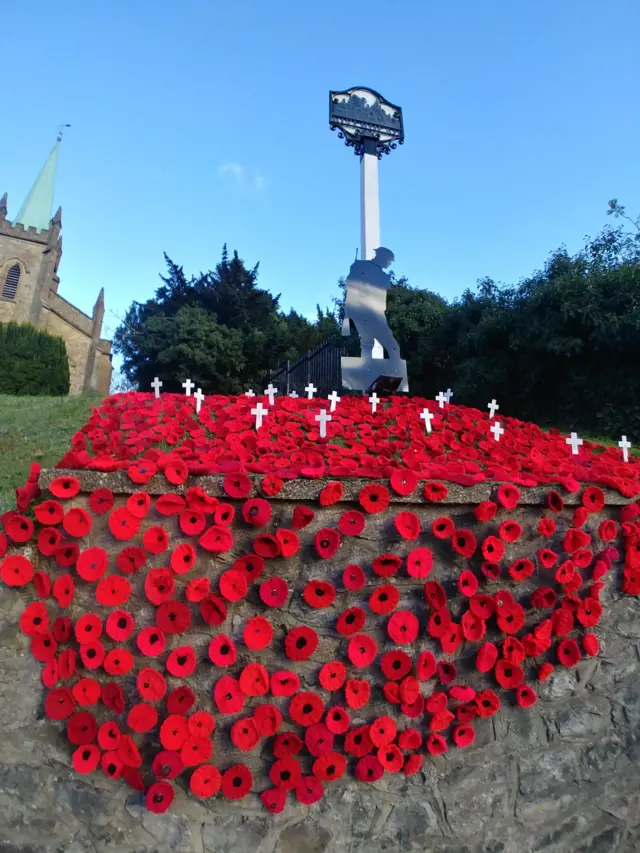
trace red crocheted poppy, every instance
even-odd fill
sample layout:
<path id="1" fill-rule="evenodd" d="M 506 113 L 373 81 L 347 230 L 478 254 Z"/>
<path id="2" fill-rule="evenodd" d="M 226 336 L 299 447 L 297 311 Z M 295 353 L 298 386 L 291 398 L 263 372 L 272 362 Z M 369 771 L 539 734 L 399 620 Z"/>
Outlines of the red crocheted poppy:
<path id="1" fill-rule="evenodd" d="M 366 614 L 360 607 L 353 607 L 343 612 L 338 618 L 336 622 L 336 631 L 343 636 L 349 636 L 356 633 L 362 629 L 366 621 Z"/>
<path id="2" fill-rule="evenodd" d="M 269 773 L 269 777 L 274 785 L 286 791 L 291 790 L 296 787 L 301 778 L 302 769 L 299 763 L 292 757 L 285 757 L 277 760 L 272 766 Z"/>
<path id="3" fill-rule="evenodd" d="M 160 568 L 158 569 L 150 569 L 146 575 L 144 587 L 146 596 L 149 601 L 155 605 L 159 605 L 171 599 L 175 591 L 175 584 L 173 572 L 167 568 Z"/>
<path id="4" fill-rule="evenodd" d="M 367 680 L 348 679 L 345 685 L 345 697 L 347 705 L 353 709 L 360 709 L 368 702 L 371 694 L 371 685 Z"/>
<path id="5" fill-rule="evenodd" d="M 372 566 L 374 573 L 380 577 L 387 578 L 395 575 L 398 571 L 402 563 L 402 559 L 398 556 L 394 554 L 387 553 L 379 556 L 374 559 Z"/>
<path id="6" fill-rule="evenodd" d="M 416 540 L 420 534 L 421 530 L 420 520 L 416 514 L 408 511 L 404 511 L 395 516 L 394 525 L 399 535 L 405 539 L 411 541 Z"/>
<path id="7" fill-rule="evenodd" d="M 199 604 L 199 608 L 202 618 L 207 625 L 219 626 L 226 620 L 227 614 L 227 607 L 223 598 L 215 592 L 211 592 L 202 599 Z"/>
<path id="8" fill-rule="evenodd" d="M 344 744 L 344 750 L 350 755 L 357 757 L 362 757 L 370 753 L 375 748 L 370 736 L 370 725 L 363 725 L 352 729 L 347 734 Z"/>
<path id="9" fill-rule="evenodd" d="M 139 461 L 127 468 L 127 474 L 132 481 L 137 484 L 145 484 L 149 482 L 157 472 L 157 467 L 152 461 Z"/>
<path id="10" fill-rule="evenodd" d="M 344 494 L 344 488 L 342 484 L 336 480 L 327 484 L 321 491 L 318 498 L 320 505 L 326 507 L 334 504 L 340 501 Z"/>
<path id="11" fill-rule="evenodd" d="M 156 726 L 158 719 L 158 711 L 153 707 L 144 703 L 140 703 L 133 706 L 130 710 L 127 717 L 127 724 L 131 730 L 140 733 L 149 731 Z"/>
<path id="12" fill-rule="evenodd" d="M 359 759 L 356 765 L 354 773 L 358 781 L 372 783 L 379 780 L 384 774 L 384 768 L 376 756 L 366 755 Z"/>
<path id="13" fill-rule="evenodd" d="M 413 471 L 406 469 L 395 469 L 390 476 L 390 486 L 398 495 L 407 496 L 414 492 L 418 484 L 418 477 Z"/>
<path id="14" fill-rule="evenodd" d="M 173 802 L 175 795 L 173 788 L 167 781 L 159 781 L 151 784 L 146 792 L 145 799 L 145 803 L 147 810 L 157 814 L 165 813 Z M 129 469 L 130 477 L 132 469 Z"/>
<path id="15" fill-rule="evenodd" d="M 312 805 L 320 800 L 325 792 L 321 781 L 313 776 L 303 776 L 295 787 L 296 796 L 299 802 L 303 805 Z"/>
<path id="16" fill-rule="evenodd" d="M 186 714 L 194 704 L 196 700 L 195 694 L 188 686 L 183 685 L 168 693 L 166 700 L 166 709 L 171 714 Z"/>
<path id="17" fill-rule="evenodd" d="M 191 612 L 188 606 L 180 601 L 170 600 L 161 603 L 156 610 L 156 626 L 162 630 L 166 634 L 178 634 L 183 633 L 188 630 L 191 624 Z"/>
<path id="18" fill-rule="evenodd" d="M 139 671 L 136 681 L 136 686 L 141 698 L 146 702 L 156 702 L 163 698 L 166 692 L 166 681 L 163 675 L 155 669 L 149 668 L 144 668 Z"/>
<path id="19" fill-rule="evenodd" d="M 567 667 L 573 667 L 581 660 L 582 656 L 576 640 L 569 638 L 565 638 L 560 640 L 557 646 L 557 653 L 558 661 Z"/>
<path id="20" fill-rule="evenodd" d="M 44 633 L 48 630 L 49 624 L 49 620 L 46 606 L 40 602 L 33 602 L 26 607 L 21 616 L 19 624 L 20 630 L 28 636 L 32 637 L 40 633 Z"/>
<path id="21" fill-rule="evenodd" d="M 383 716 L 376 719 L 371 725 L 369 731 L 369 735 L 374 746 L 381 747 L 391 743 L 396 738 L 397 728 L 395 722 L 391 717 Z"/>
<path id="22" fill-rule="evenodd" d="M 330 751 L 319 756 L 314 763 L 312 768 L 312 772 L 314 776 L 322 781 L 335 781 L 343 776 L 346 770 L 346 759 L 339 752 Z"/>
<path id="23" fill-rule="evenodd" d="M 37 521 L 41 524 L 53 526 L 61 523 L 65 514 L 62 504 L 57 501 L 49 499 L 35 506 L 33 511 Z"/>
<path id="24" fill-rule="evenodd" d="M 185 509 L 186 505 L 185 499 L 180 495 L 173 493 L 169 493 L 158 497 L 155 505 L 156 511 L 163 516 L 171 516 L 179 514 Z"/>
<path id="25" fill-rule="evenodd" d="M 599 653 L 600 647 L 599 641 L 597 635 L 594 633 L 585 633 L 582 639 L 582 645 L 585 653 L 590 656 L 595 656 Z"/>
<path id="26" fill-rule="evenodd" d="M 242 710 L 245 702 L 245 696 L 238 681 L 234 678 L 228 675 L 223 675 L 217 682 L 214 688 L 213 695 L 216 704 L 220 713 L 227 714 L 237 713 Z"/>
<path id="27" fill-rule="evenodd" d="M 453 728 L 452 737 L 455 744 L 458 748 L 464 748 L 472 744 L 475 739 L 475 731 L 471 725 L 460 725 Z"/>
<path id="28" fill-rule="evenodd" d="M 506 520 L 499 525 L 498 530 L 499 537 L 505 542 L 510 543 L 517 541 L 520 537 L 522 533 L 522 527 L 517 521 L 511 520 Z"/>
<path id="29" fill-rule="evenodd" d="M 523 627 L 525 619 L 525 613 L 523 607 L 516 602 L 497 609 L 497 622 L 499 630 L 507 634 L 515 634 Z"/>
<path id="30" fill-rule="evenodd" d="M 486 623 L 476 615 L 473 611 L 469 610 L 462 615 L 461 623 L 463 634 L 466 640 L 470 642 L 477 642 L 485 636 L 486 630 Z"/>
<path id="31" fill-rule="evenodd" d="M 452 546 L 454 551 L 465 558 L 470 558 L 475 552 L 477 545 L 475 537 L 471 531 L 463 529 L 457 529 L 452 536 Z"/>
<path id="32" fill-rule="evenodd" d="M 547 493 L 546 499 L 546 503 L 549 508 L 553 512 L 557 513 L 561 512 L 564 508 L 564 501 L 560 494 L 556 490 L 552 490 Z"/>
<path id="33" fill-rule="evenodd" d="M 254 722 L 259 732 L 262 737 L 270 737 L 276 734 L 280 727 L 283 721 L 283 717 L 279 709 L 275 706 L 271 704 L 266 703 L 257 706 L 253 715 Z"/>
<path id="34" fill-rule="evenodd" d="M 313 521 L 315 513 L 311 509 L 305 506 L 296 506 L 293 511 L 292 526 L 295 530 L 299 530 L 309 525 Z"/>
<path id="35" fill-rule="evenodd" d="M 188 718 L 188 725 L 190 733 L 194 736 L 199 737 L 208 737 L 215 731 L 215 721 L 213 715 L 206 711 L 197 711 Z"/>
<path id="36" fill-rule="evenodd" d="M 287 633 L 284 643 L 284 649 L 285 653 L 289 659 L 297 661 L 307 660 L 315 651 L 318 645 L 318 635 L 312 628 L 303 625 L 292 629 Z"/>
<path id="37" fill-rule="evenodd" d="M 221 784 L 221 775 L 218 769 L 214 765 L 204 764 L 197 768 L 192 775 L 190 779 L 190 789 L 193 794 L 201 798 L 209 798 L 215 795 L 219 791 Z"/>
<path id="38" fill-rule="evenodd" d="M 41 554 L 48 557 L 54 554 L 62 541 L 63 536 L 61 531 L 57 530 L 54 528 L 43 528 L 38 535 L 38 549 Z"/>
<path id="39" fill-rule="evenodd" d="M 356 591 L 361 589 L 364 585 L 366 581 L 366 577 L 363 569 L 359 566 L 354 564 L 350 564 L 345 567 L 342 576 L 342 580 L 345 588 L 351 591 Z"/>
<path id="40" fill-rule="evenodd" d="M 574 528 L 570 528 L 566 534 L 563 543 L 564 550 L 569 553 L 573 553 L 579 549 L 586 548 L 589 544 L 591 540 L 591 536 L 583 530 Z"/>
<path id="41" fill-rule="evenodd" d="M 495 603 L 492 597 L 486 594 L 474 594 L 469 600 L 469 607 L 472 613 L 479 618 L 485 621 L 489 619 L 495 612 Z"/>
<path id="42" fill-rule="evenodd" d="M 229 551 L 233 545 L 233 538 L 231 533 L 228 528 L 218 525 L 214 525 L 206 530 L 204 534 L 199 539 L 200 546 L 211 553 L 223 553 Z"/>
<path id="43" fill-rule="evenodd" d="M 33 566 L 27 558 L 17 554 L 5 557 L 0 566 L 0 578 L 5 585 L 9 586 L 20 587 L 24 586 L 32 580 L 34 572 Z"/>
<path id="44" fill-rule="evenodd" d="M 197 556 L 194 546 L 189 543 L 184 543 L 177 546 L 172 553 L 170 560 L 171 567 L 176 574 L 181 575 L 187 573 L 192 570 L 195 565 Z"/>
<path id="45" fill-rule="evenodd" d="M 300 752 L 303 746 L 302 740 L 292 732 L 286 732 L 276 736 L 273 745 L 273 753 L 276 758 L 284 758 L 296 755 Z"/>
<path id="46" fill-rule="evenodd" d="M 35 592 L 40 599 L 44 599 L 48 598 L 51 592 L 52 584 L 51 578 L 45 573 L 40 571 L 35 571 L 33 577 L 33 581 Z"/>
<path id="47" fill-rule="evenodd" d="M 273 788 L 260 793 L 260 798 L 263 804 L 271 814 L 280 814 L 286 806 L 287 792 L 280 788 Z"/>
<path id="48" fill-rule="evenodd" d="M 605 520 L 599 525 L 598 534 L 601 540 L 606 542 L 613 541 L 617 536 L 617 524 L 612 520 Z"/>
<path id="49" fill-rule="evenodd" d="M 73 578 L 67 574 L 58 577 L 52 585 L 52 593 L 60 607 L 64 608 L 70 605 L 74 597 L 75 588 Z M 120 599 L 124 590 L 120 589 L 120 596 L 114 596 L 113 604 L 125 603 Z M 107 596 L 105 593 L 105 601 L 101 601 L 98 597 L 98 592 L 96 592 L 96 599 L 101 603 L 111 603 L 111 600 L 107 601 Z M 104 583 L 104 579 L 100 583 Z M 128 599 L 128 595 L 124 600 Z"/>
<path id="50" fill-rule="evenodd" d="M 75 543 L 66 543 L 62 542 L 56 549 L 55 554 L 56 565 L 61 568 L 74 566 L 80 553 L 79 546 Z"/>
<path id="51" fill-rule="evenodd" d="M 268 558 L 272 559 L 281 555 L 281 547 L 277 538 L 270 534 L 261 534 L 253 540 L 253 547 L 256 554 L 263 558 Z"/>
<path id="52" fill-rule="evenodd" d="M 510 636 L 505 639 L 502 645 L 502 654 L 505 659 L 514 663 L 519 664 L 525 660 L 526 654 L 524 646 L 517 638 Z"/>
<path id="53" fill-rule="evenodd" d="M 425 745 L 428 752 L 431 755 L 437 756 L 442 754 L 448 750 L 448 746 L 446 740 L 442 735 L 435 733 L 430 733 L 426 736 Z"/>
<path id="54" fill-rule="evenodd" d="M 233 744 L 242 751 L 250 751 L 256 747 L 260 742 L 260 734 L 252 718 L 248 717 L 236 721 L 232 726 L 230 732 L 230 737 Z"/>
<path id="55" fill-rule="evenodd" d="M 410 577 L 422 579 L 428 577 L 433 567 L 433 555 L 429 548 L 423 547 L 412 549 L 407 556 L 407 573 Z"/>
<path id="56" fill-rule="evenodd" d="M 137 519 L 143 519 L 147 514 L 151 506 L 151 496 L 146 492 L 135 492 L 128 498 L 125 506 L 128 512 Z"/>
<path id="57" fill-rule="evenodd" d="M 239 473 L 229 474 L 225 475 L 223 482 L 223 488 L 226 494 L 231 498 L 240 499 L 246 498 L 250 494 L 252 487 L 251 479 L 247 475 Z"/>
<path id="58" fill-rule="evenodd" d="M 493 716 L 500 708 L 500 700 L 493 690 L 487 689 L 477 694 L 474 701 L 478 716 L 482 718 L 487 718 Z"/>
<path id="59" fill-rule="evenodd" d="M 351 723 L 351 720 L 347 710 L 339 706 L 335 706 L 328 711 L 325 719 L 325 723 L 328 729 L 334 734 L 343 734 L 348 731 Z"/>
<path id="60" fill-rule="evenodd" d="M 253 526 L 260 527 L 268 523 L 271 517 L 271 507 L 267 500 L 259 498 L 253 498 L 244 503 L 242 509 L 242 515 L 245 522 Z"/>
<path id="61" fill-rule="evenodd" d="M 129 650 L 117 648 L 108 652 L 105 657 L 103 664 L 104 671 L 111 675 L 124 675 L 132 670 L 134 663 L 134 659 Z"/>
<path id="62" fill-rule="evenodd" d="M 495 678 L 502 687 L 509 689 L 513 689 L 519 686 L 524 681 L 524 673 L 522 669 L 519 665 L 515 664 L 508 660 L 501 659 L 497 661 L 494 670 Z"/>
<path id="63" fill-rule="evenodd" d="M 372 611 L 377 614 L 387 614 L 392 612 L 397 606 L 400 598 L 400 594 L 397 588 L 391 584 L 385 584 L 375 589 L 371 595 L 369 601 L 369 606 Z"/>
<path id="64" fill-rule="evenodd" d="M 460 575 L 458 579 L 458 588 L 460 593 L 468 597 L 471 597 L 476 594 L 478 587 L 478 580 L 471 570 L 465 570 Z"/>
<path id="65" fill-rule="evenodd" d="M 77 748 L 72 755 L 72 763 L 75 771 L 80 774 L 87 774 L 92 772 L 96 769 L 100 762 L 101 754 L 100 749 L 96 746 L 92 744 L 86 744 Z"/>
<path id="66" fill-rule="evenodd" d="M 327 754 L 333 749 L 334 735 L 323 723 L 316 723 L 307 728 L 305 734 L 305 744 L 309 752 L 312 756 L 317 757 Z"/>
<path id="67" fill-rule="evenodd" d="M 208 654 L 210 659 L 215 665 L 224 667 L 232 665 L 236 661 L 237 655 L 237 650 L 232 640 L 227 635 L 218 635 L 211 640 L 208 649 Z"/>
<path id="68" fill-rule="evenodd" d="M 125 705 L 125 698 L 121 685 L 114 682 L 107 682 L 101 686 L 101 699 L 103 703 L 108 709 L 113 711 L 117 714 L 123 713 Z"/>
<path id="69" fill-rule="evenodd" d="M 188 508 L 179 513 L 179 525 L 182 532 L 188 536 L 194 536 L 202 534 L 205 530 L 207 523 L 204 513 L 198 511 L 192 508 Z"/>
<path id="70" fill-rule="evenodd" d="M 495 517 L 498 508 L 496 503 L 490 500 L 485 500 L 479 504 L 474 510 L 474 515 L 479 522 L 486 522 L 491 520 Z"/>
<path id="71" fill-rule="evenodd" d="M 65 687 L 52 689 L 46 697 L 44 705 L 45 714 L 52 720 L 62 720 L 68 718 L 73 712 L 76 706 L 76 701 L 71 691 Z"/>
<path id="72" fill-rule="evenodd" d="M 180 485 L 186 482 L 189 473 L 187 464 L 181 460 L 171 460 L 166 466 L 164 472 L 167 481 L 173 485 Z"/>
<path id="73" fill-rule="evenodd" d="M 79 644 L 89 643 L 99 639 L 103 630 L 102 620 L 95 614 L 84 614 L 77 619 L 74 629 L 75 636 Z"/>
<path id="74" fill-rule="evenodd" d="M 424 594 L 426 603 L 434 609 L 441 609 L 446 606 L 447 598 L 444 589 L 440 583 L 436 581 L 427 581 L 424 586 Z"/>
<path id="75" fill-rule="evenodd" d="M 417 618 L 411 611 L 405 610 L 401 610 L 394 613 L 390 618 L 387 625 L 387 632 L 389 636 L 395 643 L 402 644 L 408 644 L 414 642 L 418 636 L 419 622 Z"/>
<path id="76" fill-rule="evenodd" d="M 265 695 L 269 689 L 269 676 L 267 670 L 262 664 L 256 663 L 250 663 L 245 666 L 240 675 L 239 681 L 240 687 L 244 694 L 249 697 Z"/>
<path id="77" fill-rule="evenodd" d="M 66 499 L 74 497 L 80 492 L 81 484 L 77 478 L 65 475 L 54 479 L 49 486 L 49 491 L 56 497 L 62 499 Z"/>
<path id="78" fill-rule="evenodd" d="M 447 517 L 438 517 L 432 523 L 431 530 L 433 535 L 437 538 L 444 540 L 451 537 L 455 531 L 455 526 L 453 521 Z"/>
<path id="79" fill-rule="evenodd" d="M 368 635 L 358 634 L 351 638 L 349 642 L 347 655 L 352 664 L 358 668 L 363 668 L 370 665 L 374 659 L 377 653 L 377 644 L 374 638 Z"/>
<path id="80" fill-rule="evenodd" d="M 476 669 L 483 673 L 489 672 L 494 666 L 498 657 L 498 649 L 492 642 L 485 642 L 480 648 L 476 657 Z"/>
<path id="81" fill-rule="evenodd" d="M 363 509 L 370 514 L 378 514 L 385 511 L 389 504 L 389 492 L 385 487 L 379 484 L 369 484 L 362 489 L 359 494 L 358 500 Z"/>
<path id="82" fill-rule="evenodd" d="M 293 696 L 289 705 L 289 716 L 295 722 L 305 727 L 318 723 L 321 719 L 324 712 L 324 704 L 321 698 L 317 694 L 307 691 L 300 692 Z"/>
<path id="83" fill-rule="evenodd" d="M 285 558 L 289 558 L 295 555 L 300 550 L 300 541 L 297 535 L 294 531 L 283 528 L 279 528 L 275 533 L 275 537 L 280 547 L 281 556 Z"/>
<path id="84" fill-rule="evenodd" d="M 490 561 L 497 562 L 503 558 L 505 550 L 504 545 L 497 537 L 490 535 L 483 542 L 481 547 L 482 553 L 485 559 Z"/>
<path id="85" fill-rule="evenodd" d="M 589 517 L 589 511 L 584 507 L 580 507 L 575 510 L 573 518 L 573 527 L 583 527 Z"/>
<path id="86" fill-rule="evenodd" d="M 247 577 L 245 573 L 234 569 L 229 569 L 221 574 L 218 581 L 220 592 L 227 601 L 234 602 L 240 601 L 246 596 L 248 589 Z"/>
<path id="87" fill-rule="evenodd" d="M 232 568 L 245 574 L 248 582 L 252 582 L 258 579 L 262 574 L 265 567 L 265 563 L 263 558 L 255 554 L 251 554 L 240 557 L 234 561 Z"/>
<path id="88" fill-rule="evenodd" d="M 169 538 L 167 533 L 161 526 L 156 526 L 147 529 L 143 535 L 142 539 L 143 547 L 150 553 L 156 555 L 165 552 L 169 545 Z"/>
<path id="89" fill-rule="evenodd" d="M 255 616 L 248 621 L 244 629 L 243 638 L 246 646 L 253 650 L 260 650 L 266 648 L 271 642 L 273 638 L 273 629 L 269 620 L 264 617 L 259 616 Z"/>
<path id="90" fill-rule="evenodd" d="M 176 677 L 185 678 L 193 674 L 195 671 L 197 663 L 194 650 L 191 646 L 181 646 L 175 648 L 170 652 L 165 665 L 169 673 Z"/>
<path id="91" fill-rule="evenodd" d="M 538 531 L 541 535 L 546 536 L 550 536 L 555 532 L 556 528 L 556 524 L 554 520 L 547 518 L 542 518 L 538 524 Z"/>
<path id="92" fill-rule="evenodd" d="M 303 593 L 304 600 L 311 608 L 321 609 L 329 607 L 333 604 L 336 596 L 336 591 L 332 584 L 328 582 L 316 580 L 311 580 L 305 587 Z"/>
<path id="93" fill-rule="evenodd" d="M 436 674 L 439 680 L 443 684 L 450 684 L 457 678 L 457 671 L 455 666 L 452 662 L 442 661 L 437 664 Z"/>
<path id="94" fill-rule="evenodd" d="M 55 657 L 58 647 L 57 642 L 50 632 L 36 634 L 31 638 L 30 650 L 34 658 L 41 662 L 51 661 Z M 54 680 L 57 682 L 59 675 L 57 663 L 55 672 L 58 677 Z"/>
<path id="95" fill-rule="evenodd" d="M 76 562 L 76 570 L 79 576 L 84 580 L 91 582 L 98 580 L 106 573 L 108 565 L 108 557 L 107 553 L 104 549 L 97 547 L 92 547 L 80 553 Z"/>
<path id="96" fill-rule="evenodd" d="M 497 491 L 497 502 L 503 507 L 508 510 L 512 510 L 516 508 L 520 500 L 521 495 L 519 490 L 514 484 L 502 484 Z"/>
<path id="97" fill-rule="evenodd" d="M 346 669 L 343 663 L 339 661 L 332 661 L 324 664 L 319 673 L 318 678 L 321 686 L 325 689 L 332 692 L 340 689 L 345 682 L 346 674 Z"/>
<path id="98" fill-rule="evenodd" d="M 534 562 L 526 558 L 519 558 L 510 565 L 508 571 L 512 579 L 517 582 L 521 582 L 532 576 L 535 570 Z"/>
<path id="99" fill-rule="evenodd" d="M 109 528 L 113 536 L 120 541 L 132 539 L 138 532 L 141 525 L 140 519 L 132 515 L 127 508 L 122 507 L 112 511 L 109 516 Z"/>
<path id="100" fill-rule="evenodd" d="M 317 555 L 324 559 L 328 559 L 334 556 L 340 546 L 341 542 L 340 535 L 338 531 L 327 528 L 323 528 L 316 533 L 314 540 L 314 545 Z"/>
<path id="101" fill-rule="evenodd" d="M 338 522 L 338 528 L 341 533 L 346 536 L 356 536 L 361 534 L 365 527 L 365 516 L 360 512 L 356 510 L 350 510 L 342 514 Z"/>
<path id="102" fill-rule="evenodd" d="M 262 582 L 259 587 L 259 595 L 264 604 L 270 607 L 281 607 L 287 601 L 289 594 L 289 589 L 286 581 L 279 577 L 273 577 Z"/>
<path id="103" fill-rule="evenodd" d="M 604 492 L 598 486 L 588 486 L 584 491 L 581 497 L 581 505 L 591 513 L 598 513 L 604 508 L 605 502 Z"/>
<path id="104" fill-rule="evenodd" d="M 33 522 L 25 516 L 19 514 L 15 514 L 4 521 L 4 529 L 7 537 L 13 542 L 19 544 L 23 544 L 30 540 L 34 530 Z"/>
<path id="105" fill-rule="evenodd" d="M 537 695 L 533 689 L 528 685 L 523 684 L 518 687 L 516 691 L 516 700 L 518 705 L 523 708 L 529 708 L 537 702 Z"/>
<path id="106" fill-rule="evenodd" d="M 430 679 L 435 674 L 436 668 L 436 659 L 432 652 L 425 650 L 421 652 L 416 665 L 416 673 L 419 680 L 424 681 Z"/>
<path id="107" fill-rule="evenodd" d="M 272 497 L 280 493 L 284 484 L 282 479 L 275 475 L 268 475 L 262 479 L 260 486 L 262 492 L 269 497 Z"/>
<path id="108" fill-rule="evenodd" d="M 292 671 L 280 670 L 271 674 L 270 681 L 270 691 L 275 696 L 292 696 L 300 689 L 300 680 L 298 675 Z"/>
<path id="109" fill-rule="evenodd" d="M 220 502 L 216 507 L 213 516 L 214 525 L 225 527 L 230 527 L 233 522 L 235 515 L 235 508 L 229 503 Z"/>
<path id="110" fill-rule="evenodd" d="M 116 750 L 103 753 L 100 763 L 102 771 L 109 777 L 116 780 L 122 778 L 125 766 L 117 751 Z"/>
<path id="111" fill-rule="evenodd" d="M 166 645 L 166 640 L 164 632 L 158 628 L 149 626 L 141 630 L 137 636 L 136 641 L 138 648 L 143 655 L 150 657 L 156 657 L 164 652 Z"/>
<path id="112" fill-rule="evenodd" d="M 448 488 L 444 483 L 435 481 L 437 482 L 426 482 L 423 489 L 423 495 L 425 499 L 431 502 L 440 502 L 446 499 L 448 495 Z"/>
<path id="113" fill-rule="evenodd" d="M 95 595 L 97 602 L 105 606 L 119 606 L 127 602 L 131 594 L 131 586 L 127 578 L 116 575 L 104 577 L 98 582 Z"/>

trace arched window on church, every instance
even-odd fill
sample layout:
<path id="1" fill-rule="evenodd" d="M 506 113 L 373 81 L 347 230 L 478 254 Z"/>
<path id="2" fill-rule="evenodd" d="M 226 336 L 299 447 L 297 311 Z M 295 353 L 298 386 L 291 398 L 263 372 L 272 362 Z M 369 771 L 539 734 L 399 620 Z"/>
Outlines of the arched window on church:
<path id="1" fill-rule="evenodd" d="M 14 300 L 16 296 L 21 270 L 19 264 L 15 263 L 8 271 L 4 283 L 2 293 L 2 298 Z"/>

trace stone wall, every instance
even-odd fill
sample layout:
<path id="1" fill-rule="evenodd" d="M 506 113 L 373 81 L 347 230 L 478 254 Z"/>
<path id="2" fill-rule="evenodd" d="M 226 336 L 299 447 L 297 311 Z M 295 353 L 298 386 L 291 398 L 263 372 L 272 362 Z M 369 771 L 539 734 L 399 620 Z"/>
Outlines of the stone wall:
<path id="1" fill-rule="evenodd" d="M 15 322 L 20 323 L 29 322 L 30 314 L 34 297 L 39 288 L 39 277 L 43 260 L 43 253 L 47 247 L 48 231 L 37 234 L 33 228 L 25 232 L 23 226 L 11 227 L 10 223 L 0 220 L 0 322 Z M 18 261 L 21 272 L 15 301 L 1 297 L 1 293 L 8 271 Z"/>
<path id="2" fill-rule="evenodd" d="M 426 760 L 420 773 L 411 777 L 386 774 L 378 783 L 362 784 L 349 777 L 326 785 L 324 797 L 312 807 L 301 806 L 292 795 L 282 815 L 270 816 L 254 794 L 236 803 L 220 798 L 200 802 L 180 786 L 171 810 L 159 816 L 146 811 L 141 795 L 97 772 L 81 778 L 70 767 L 71 748 L 60 724 L 49 721 L 43 714 L 40 666 L 30 657 L 27 638 L 19 634 L 15 626 L 29 596 L 0 586 L 0 842 L 1 853 L 150 853 L 164 851 L 207 853 L 372 853 L 379 850 L 406 853 L 635 853 L 640 847 L 640 601 L 620 594 L 616 569 L 602 597 L 605 613 L 598 629 L 602 650 L 597 658 L 585 658 L 573 669 L 558 668 L 547 682 L 536 684 L 540 701 L 525 711 L 506 701 L 495 718 L 479 721 L 474 745 Z M 309 579 L 327 577 L 337 583 L 345 564 L 355 562 L 367 568 L 383 549 L 404 556 L 415 544 L 392 539 L 391 517 L 368 517 L 364 534 L 346 539 L 334 560 L 320 560 L 308 544 L 319 527 L 335 527 L 340 512 L 358 506 L 352 502 L 363 483 L 348 480 L 342 504 L 321 509 L 316 501 L 321 482 L 292 481 L 278 499 L 272 498 L 273 527 L 290 527 L 293 508 L 301 501 L 315 508 L 316 519 L 300 534 L 304 549 L 288 561 L 278 560 L 273 572 L 287 579 L 292 590 L 288 609 L 268 612 L 277 633 L 305 622 L 319 630 L 320 646 L 309 661 L 294 666 L 308 689 L 315 689 L 320 662 L 335 658 L 340 639 L 332 627 L 337 611 L 357 603 L 365 608 L 372 584 L 357 593 L 339 593 L 333 614 L 301 607 L 301 589 Z M 491 493 L 490 485 L 466 489 L 451 487 L 448 502 L 434 506 L 395 496 L 393 509 L 417 511 L 425 529 L 435 516 L 449 514 L 459 526 L 473 527 L 471 508 Z M 217 716 L 213 761 L 222 768 L 241 760 L 251 767 L 258 791 L 271 786 L 264 776 L 272 758 L 268 748 L 250 754 L 237 751 L 228 739 L 228 719 Z M 113 489 L 121 506 L 134 488 L 123 474 L 78 473 L 84 491 L 66 505 L 87 506 L 87 492 L 103 484 Z M 247 548 L 247 531 L 239 531 L 233 552 L 217 558 L 198 554 L 198 574 L 217 575 Z M 230 608 L 224 630 L 237 639 L 248 616 L 256 612 L 256 590 Z M 520 507 L 509 514 L 531 531 L 546 489 L 524 490 Z M 435 551 L 437 563 L 430 577 L 450 585 L 461 567 L 443 547 L 422 541 Z M 395 576 L 404 606 L 411 607 L 424 625 L 424 603 L 410 577 Z M 112 554 L 122 546 L 106 534 L 104 517 L 97 520 L 85 546 L 99 544 Z M 473 645 L 455 659 L 470 684 L 479 681 Z M 201 625 L 188 637 L 201 661 L 215 629 Z M 148 623 L 153 609 L 140 594 L 139 577 L 135 601 L 126 606 L 136 614 L 137 627 Z M 376 691 L 362 713 L 363 722 L 390 710 Z M 196 687 L 201 707 L 213 710 L 210 695 L 212 679 L 210 672 Z M 603 517 L 618 518 L 620 497 L 611 495 L 608 508 L 586 526 L 592 530 Z M 531 532 L 508 551 L 515 558 L 536 548 Z M 91 609 L 92 601 L 80 587 L 70 616 Z M 221 477 L 199 478 L 208 493 L 221 495 Z M 158 478 L 143 488 L 152 494 L 175 490 Z M 271 669 L 277 654 L 268 649 L 253 655 Z M 148 560 L 153 567 L 167 564 L 166 554 Z M 381 652 L 394 645 L 381 634 L 378 638 Z M 173 518 L 171 548 L 181 539 Z M 40 483 L 45 485 L 60 472 L 44 472 Z M 159 521 L 152 511 L 141 531 Z M 494 592 L 501 584 L 488 584 L 485 591 Z M 244 664 L 250 653 L 239 645 Z"/>

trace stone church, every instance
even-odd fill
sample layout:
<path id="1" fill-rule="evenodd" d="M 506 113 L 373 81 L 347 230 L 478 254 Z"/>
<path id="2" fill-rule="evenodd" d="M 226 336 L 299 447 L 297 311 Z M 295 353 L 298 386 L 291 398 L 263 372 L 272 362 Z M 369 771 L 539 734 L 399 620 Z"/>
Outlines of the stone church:
<path id="1" fill-rule="evenodd" d="M 8 219 L 7 193 L 0 198 L 0 322 L 28 323 L 63 339 L 67 350 L 70 369 L 70 395 L 77 395 L 89 392 L 98 392 L 104 396 L 109 394 L 111 379 L 111 342 L 100 337 L 104 314 L 104 289 L 100 291 L 91 316 L 87 316 L 58 293 L 60 280 L 57 273 L 62 253 L 62 226 L 61 207 L 52 218 L 53 193 L 60 142 L 59 138 L 15 219 Z"/>

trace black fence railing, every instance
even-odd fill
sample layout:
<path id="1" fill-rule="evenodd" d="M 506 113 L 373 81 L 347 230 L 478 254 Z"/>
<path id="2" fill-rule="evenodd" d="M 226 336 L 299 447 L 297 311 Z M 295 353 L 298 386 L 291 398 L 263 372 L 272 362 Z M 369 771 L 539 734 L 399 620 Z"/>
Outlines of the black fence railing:
<path id="1" fill-rule="evenodd" d="M 311 383 L 316 387 L 319 396 L 328 396 L 332 390 L 341 391 L 341 358 L 345 350 L 344 338 L 332 338 L 325 341 L 306 353 L 294 362 L 287 361 L 270 374 L 269 380 L 278 390 L 282 395 L 287 395 L 294 391 L 301 396 L 305 395 L 304 388 Z"/>

